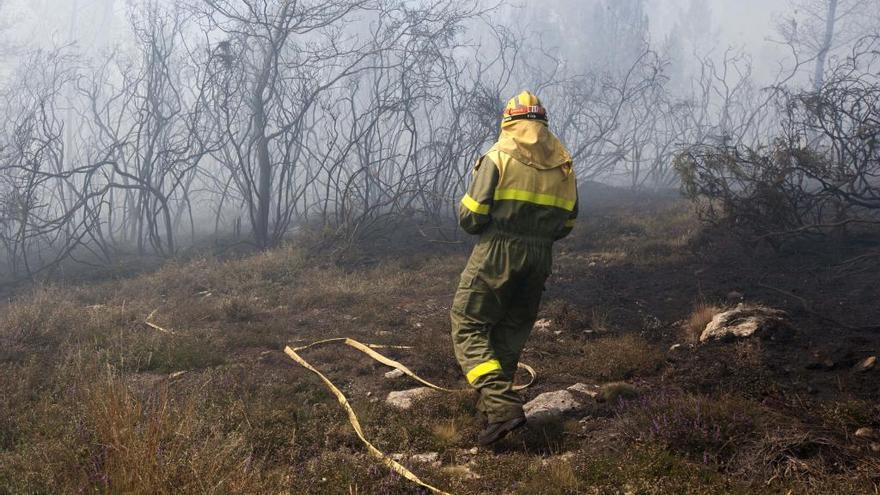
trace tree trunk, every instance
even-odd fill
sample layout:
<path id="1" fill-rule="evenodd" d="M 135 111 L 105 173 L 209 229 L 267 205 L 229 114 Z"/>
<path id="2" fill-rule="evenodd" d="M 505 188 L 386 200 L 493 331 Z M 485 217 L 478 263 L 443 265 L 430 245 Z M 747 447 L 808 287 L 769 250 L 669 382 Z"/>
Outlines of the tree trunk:
<path id="1" fill-rule="evenodd" d="M 827 56 L 832 47 L 836 21 L 836 13 L 838 5 L 838 0 L 828 0 L 827 8 L 825 32 L 820 50 L 817 54 L 814 77 L 814 89 L 818 91 L 824 85 L 824 75 Z"/>
<path id="2" fill-rule="evenodd" d="M 253 99 L 254 123 L 254 128 L 256 144 L 256 156 L 258 173 L 256 194 L 257 198 L 257 210 L 254 225 L 254 238 L 258 248 L 264 249 L 270 246 L 269 223 L 271 196 L 271 179 L 272 172 L 269 148 L 269 140 L 266 134 L 266 126 L 267 126 L 263 96 L 267 74 L 263 74 L 257 84 Z"/>

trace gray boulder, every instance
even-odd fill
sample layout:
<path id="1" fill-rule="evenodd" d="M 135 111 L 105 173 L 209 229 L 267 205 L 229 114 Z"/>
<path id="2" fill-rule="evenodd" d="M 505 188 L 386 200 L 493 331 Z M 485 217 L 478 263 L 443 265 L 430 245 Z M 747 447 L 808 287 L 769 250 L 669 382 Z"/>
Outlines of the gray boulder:
<path id="1" fill-rule="evenodd" d="M 577 393 L 582 394 L 593 399 L 595 399 L 599 396 L 601 388 L 600 386 L 596 385 L 581 383 L 576 383 L 576 384 L 569 386 L 566 390 Z"/>
<path id="2" fill-rule="evenodd" d="M 555 419 L 569 413 L 577 410 L 581 408 L 581 404 L 569 390 L 560 390 L 540 394 L 534 399 L 523 406 L 527 420 L 540 422 Z"/>
<path id="3" fill-rule="evenodd" d="M 726 341 L 755 336 L 772 340 L 785 336 L 790 329 L 785 312 L 761 306 L 753 306 L 740 304 L 734 309 L 722 312 L 716 315 L 705 328 L 700 337 L 700 343 L 712 341 Z"/>
<path id="4" fill-rule="evenodd" d="M 436 392 L 432 389 L 427 387 L 420 387 L 402 391 L 393 391 L 389 393 L 386 399 L 386 403 L 391 406 L 399 409 L 406 410 L 411 408 L 415 401 L 420 400 L 434 394 Z"/>

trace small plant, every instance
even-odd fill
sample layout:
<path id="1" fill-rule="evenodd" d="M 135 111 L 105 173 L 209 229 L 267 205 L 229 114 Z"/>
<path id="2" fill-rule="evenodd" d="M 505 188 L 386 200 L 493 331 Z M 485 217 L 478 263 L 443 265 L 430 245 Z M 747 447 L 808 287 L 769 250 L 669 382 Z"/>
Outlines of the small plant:
<path id="1" fill-rule="evenodd" d="M 255 308 L 256 301 L 250 298 L 246 298 L 238 296 L 234 296 L 225 299 L 222 303 L 221 309 L 226 319 L 235 322 L 241 322 L 253 320 L 257 314 L 257 308 Z"/>
<path id="2" fill-rule="evenodd" d="M 726 462 L 744 442 L 755 435 L 757 415 L 752 406 L 738 400 L 727 398 L 717 400 L 691 395 L 675 390 L 662 390 L 657 393 L 642 396 L 633 400 L 622 400 L 616 405 L 622 433 L 636 442 L 659 443 L 666 449 L 686 455 L 695 461 L 706 464 Z"/>
<path id="3" fill-rule="evenodd" d="M 640 394 L 639 390 L 635 386 L 622 382 L 611 382 L 601 386 L 599 393 L 599 398 L 603 401 L 611 404 L 615 404 L 622 400 L 631 400 L 637 398 Z"/>
<path id="4" fill-rule="evenodd" d="M 568 459 L 561 459 L 557 461 L 549 463 L 546 473 L 548 484 L 559 490 L 557 493 L 576 493 L 580 485 L 579 480 L 571 463 Z"/>
<path id="5" fill-rule="evenodd" d="M 723 308 L 715 305 L 702 302 L 695 305 L 691 314 L 685 322 L 682 329 L 684 340 L 689 343 L 698 343 L 701 335 L 707 326 L 715 316 L 723 311 Z"/>
<path id="6" fill-rule="evenodd" d="M 656 372 L 662 365 L 665 360 L 664 355 L 656 346 L 652 345 L 640 336 L 632 334 L 604 337 L 591 341 L 584 345 L 583 350 L 584 357 L 576 370 L 589 376 L 604 380 L 625 380 L 637 374 L 650 374 Z"/>
<path id="7" fill-rule="evenodd" d="M 438 423 L 432 427 L 432 431 L 433 435 L 442 445 L 447 446 L 454 445 L 460 442 L 462 437 L 461 432 L 454 420 Z"/>
<path id="8" fill-rule="evenodd" d="M 606 333 L 611 329 L 610 322 L 609 312 L 600 308 L 593 308 L 591 312 L 590 323 L 590 329 L 597 333 Z"/>

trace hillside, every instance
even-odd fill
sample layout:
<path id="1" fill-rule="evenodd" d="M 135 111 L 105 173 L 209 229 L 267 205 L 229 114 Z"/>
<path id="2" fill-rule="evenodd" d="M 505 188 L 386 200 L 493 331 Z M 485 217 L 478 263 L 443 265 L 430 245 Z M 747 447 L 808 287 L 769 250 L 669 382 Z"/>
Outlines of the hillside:
<path id="1" fill-rule="evenodd" d="M 471 392 L 438 394 L 402 412 L 385 404 L 387 392 L 418 386 L 407 378 L 385 378 L 388 369 L 352 350 L 331 345 L 302 352 L 350 398 L 369 439 L 385 452 L 397 454 L 421 478 L 454 494 L 877 493 L 880 482 L 880 438 L 854 434 L 861 428 L 880 429 L 880 369 L 855 371 L 858 362 L 880 352 L 880 331 L 848 328 L 876 325 L 880 318 L 876 260 L 850 262 L 849 246 L 796 245 L 779 252 L 736 244 L 721 233 L 701 228 L 686 205 L 671 197 L 631 197 L 585 211 L 573 236 L 560 243 L 541 313 L 549 325 L 534 332 L 522 359 L 537 370 L 538 382 L 523 393 L 529 398 L 580 383 L 604 386 L 601 399 L 564 418 L 515 433 L 494 449 L 471 451 L 478 428 Z M 419 234 L 400 230 L 399 237 L 331 256 L 304 240 L 268 252 L 229 259 L 210 257 L 169 263 L 153 272 L 99 282 L 40 286 L 21 292 L 1 310 L 0 328 L 0 493 L 174 493 L 409 494 L 419 490 L 369 457 L 342 410 L 318 378 L 289 359 L 282 349 L 332 337 L 350 337 L 368 343 L 413 347 L 383 351 L 436 384 L 465 387 L 450 347 L 448 308 L 469 246 L 403 242 Z M 714 313 L 742 301 L 783 309 L 794 331 L 786 340 L 743 339 L 736 342 L 697 344 L 696 337 Z M 437 460 L 421 464 L 411 456 L 437 452 Z"/>

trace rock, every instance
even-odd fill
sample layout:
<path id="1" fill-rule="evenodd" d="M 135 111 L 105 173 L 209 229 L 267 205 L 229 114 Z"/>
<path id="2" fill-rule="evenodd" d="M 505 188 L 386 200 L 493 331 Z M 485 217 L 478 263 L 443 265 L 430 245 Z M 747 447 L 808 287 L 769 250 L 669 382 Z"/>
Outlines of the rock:
<path id="1" fill-rule="evenodd" d="M 469 466 L 465 465 L 457 465 L 455 466 L 447 466 L 442 468 L 442 471 L 448 474 L 458 478 L 467 479 L 471 480 L 480 478 L 480 475 L 474 472 Z"/>
<path id="2" fill-rule="evenodd" d="M 478 447 L 474 447 L 469 450 L 468 449 L 468 453 L 471 455 L 475 455 L 478 454 L 479 450 Z"/>
<path id="3" fill-rule="evenodd" d="M 427 387 L 419 387 L 417 388 L 401 391 L 391 391 L 386 398 L 386 403 L 393 407 L 404 410 L 411 408 L 415 400 L 420 400 L 433 394 L 434 390 Z"/>
<path id="4" fill-rule="evenodd" d="M 736 308 L 717 314 L 706 327 L 700 337 L 700 342 L 732 340 L 736 338 L 744 338 L 754 336 L 771 339 L 782 337 L 783 331 L 791 329 L 785 319 L 786 313 L 782 311 L 760 306 L 752 306 L 740 304 Z"/>
<path id="5" fill-rule="evenodd" d="M 875 367 L 877 362 L 877 356 L 871 356 L 861 361 L 855 366 L 855 370 L 859 372 L 865 372 L 869 371 Z"/>
<path id="6" fill-rule="evenodd" d="M 874 429 L 867 427 L 861 427 L 855 431 L 854 436 L 858 438 L 875 438 L 877 433 Z"/>
<path id="7" fill-rule="evenodd" d="M 439 454 L 436 452 L 427 452 L 429 453 L 407 455 L 402 453 L 393 453 L 388 456 L 396 462 L 409 462 L 421 464 L 427 464 L 433 467 L 440 467 L 441 463 L 439 459 Z"/>
<path id="8" fill-rule="evenodd" d="M 871 451 L 876 453 L 880 453 L 880 443 L 871 443 L 870 446 Z"/>
<path id="9" fill-rule="evenodd" d="M 169 376 L 170 379 L 174 379 L 178 378 L 183 375 L 187 373 L 187 371 L 175 371 L 177 372 L 172 372 Z"/>
<path id="10" fill-rule="evenodd" d="M 436 452 L 430 452 L 426 453 L 420 454 L 415 454 L 410 457 L 410 460 L 415 463 L 428 464 L 433 464 L 440 465 L 439 458 L 439 454 Z"/>
<path id="11" fill-rule="evenodd" d="M 597 385 L 591 385 L 583 383 L 577 383 L 570 386 L 565 390 L 582 394 L 594 399 L 600 394 L 600 387 Z"/>
<path id="12" fill-rule="evenodd" d="M 544 318 L 536 321 L 533 326 L 533 331 L 540 332 L 544 332 L 549 331 L 552 324 L 552 320 Z"/>
<path id="13" fill-rule="evenodd" d="M 529 421 L 543 421 L 557 418 L 565 414 L 579 409 L 581 405 L 570 391 L 566 390 L 560 390 L 540 394 L 534 399 L 523 406 L 526 416 Z"/>
<path id="14" fill-rule="evenodd" d="M 405 376 L 404 372 L 398 369 L 394 369 L 394 370 L 387 372 L 384 374 L 385 378 L 390 379 L 396 379 Z"/>
<path id="15" fill-rule="evenodd" d="M 562 463 L 569 462 L 574 459 L 576 453 L 572 452 L 566 452 L 561 454 L 551 456 L 547 458 L 542 459 L 541 462 L 542 466 L 546 466 L 552 463 Z"/>

